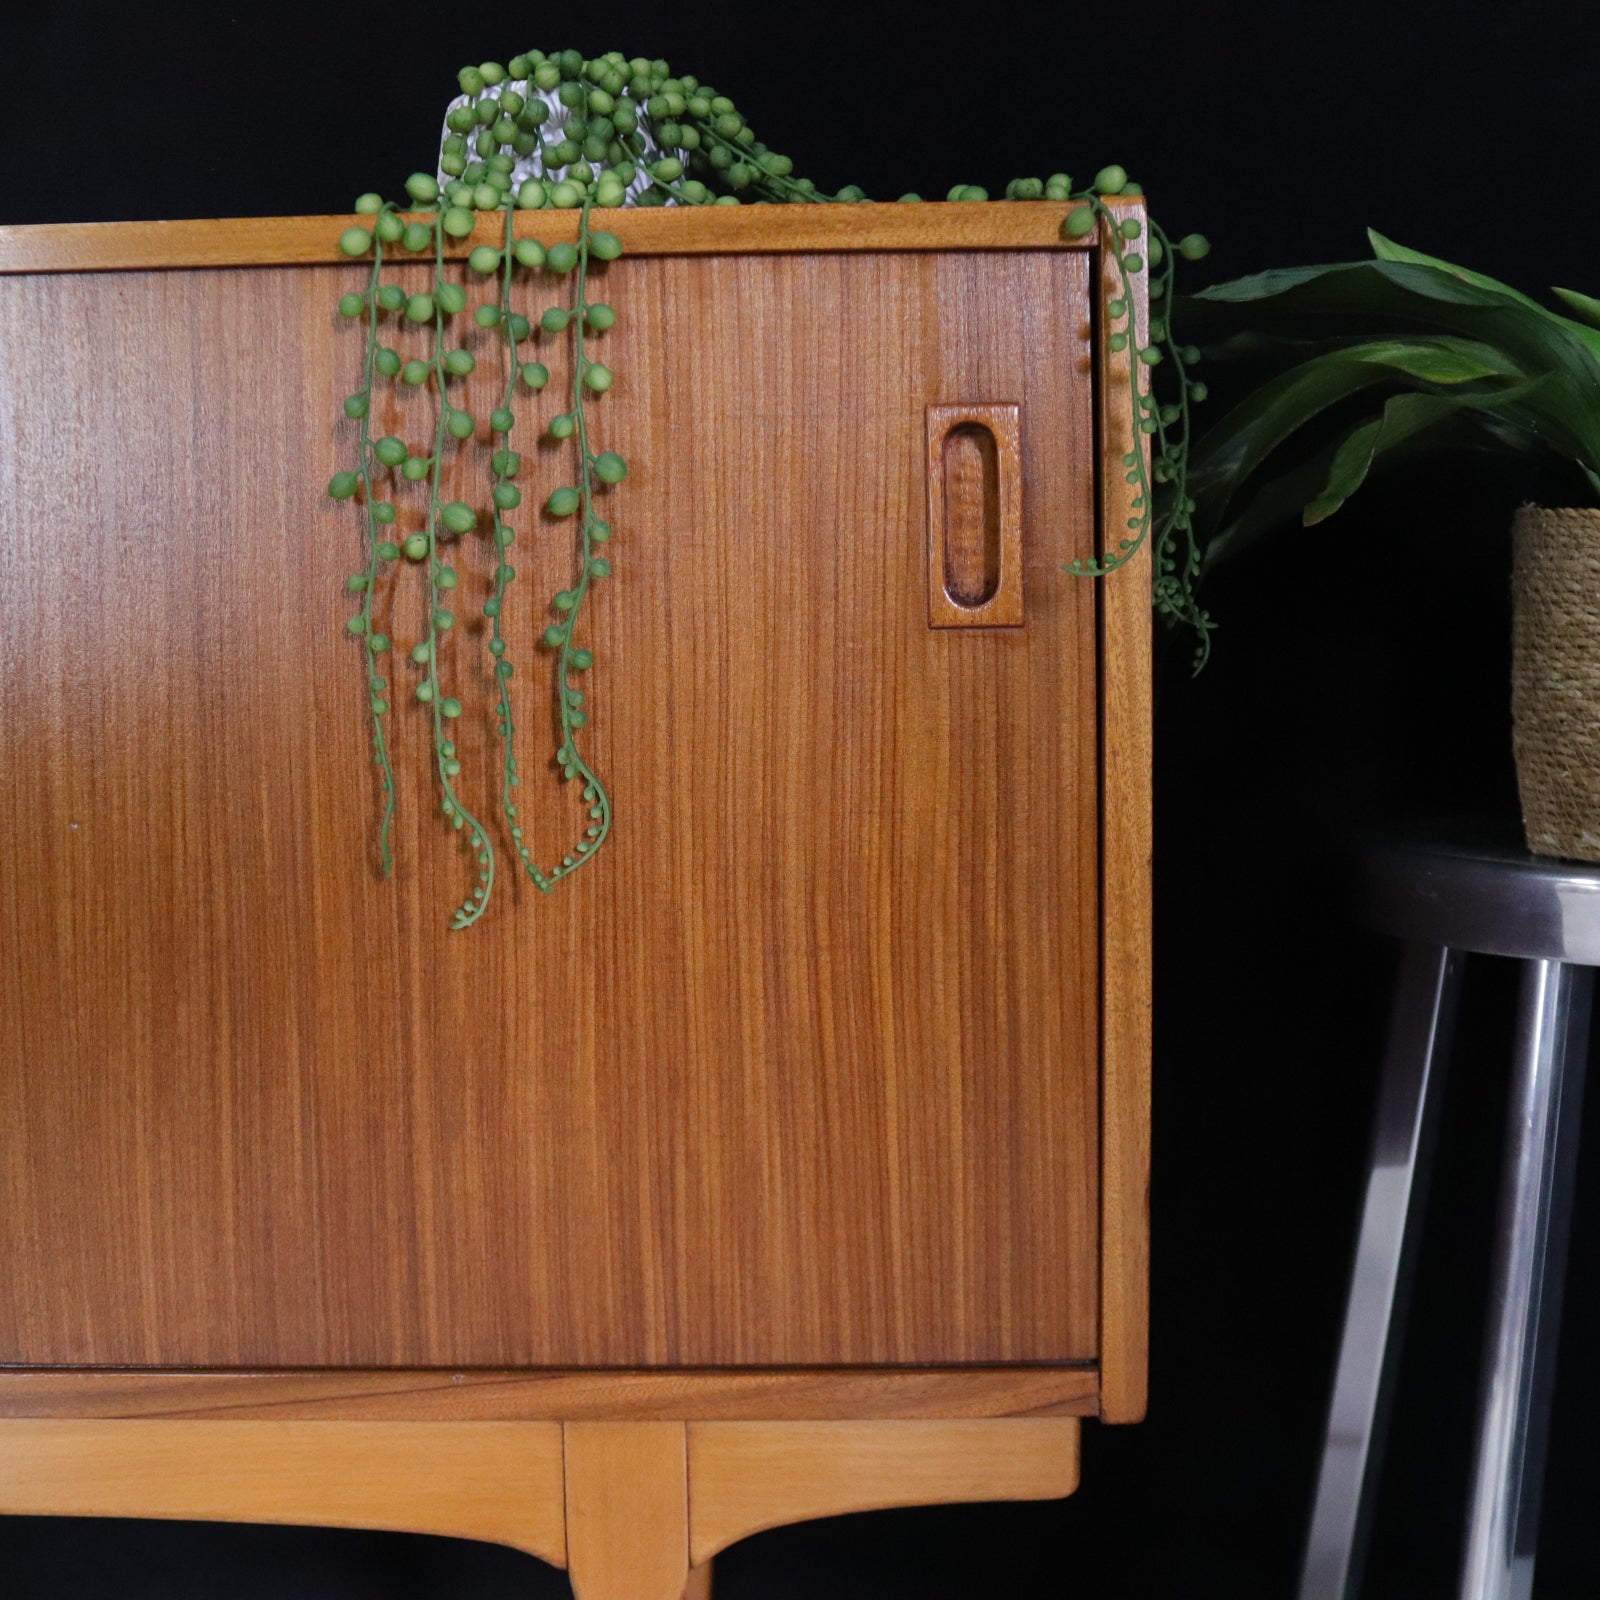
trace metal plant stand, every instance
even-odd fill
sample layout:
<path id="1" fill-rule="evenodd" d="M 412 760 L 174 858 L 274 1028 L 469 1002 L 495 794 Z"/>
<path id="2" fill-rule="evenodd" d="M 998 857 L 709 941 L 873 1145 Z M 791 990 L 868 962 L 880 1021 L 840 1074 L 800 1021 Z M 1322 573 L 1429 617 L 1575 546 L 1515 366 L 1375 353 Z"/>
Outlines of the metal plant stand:
<path id="1" fill-rule="evenodd" d="M 1462 826 L 1392 836 L 1365 846 L 1360 857 L 1362 916 L 1372 926 L 1407 942 L 1384 1065 L 1365 1198 L 1298 1600 L 1355 1600 L 1428 1170 L 1450 1030 L 1466 954 L 1497 954 L 1523 963 L 1498 1213 L 1460 1600 L 1530 1600 L 1594 975 L 1600 963 L 1600 868 L 1531 856 L 1505 832 Z"/>

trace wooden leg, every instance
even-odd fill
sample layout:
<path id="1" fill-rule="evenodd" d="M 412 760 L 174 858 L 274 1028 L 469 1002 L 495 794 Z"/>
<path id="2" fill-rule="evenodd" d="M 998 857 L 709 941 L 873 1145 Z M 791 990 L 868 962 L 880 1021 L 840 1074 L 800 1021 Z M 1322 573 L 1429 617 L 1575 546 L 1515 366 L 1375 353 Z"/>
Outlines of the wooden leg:
<path id="1" fill-rule="evenodd" d="M 689 1580 L 684 1592 L 683 1600 L 712 1600 L 712 1563 L 707 1561 L 691 1568 Z"/>
<path id="2" fill-rule="evenodd" d="M 568 1570 L 576 1600 L 683 1600 L 691 1596 L 686 1425 L 680 1422 L 568 1423 L 564 1427 Z"/>

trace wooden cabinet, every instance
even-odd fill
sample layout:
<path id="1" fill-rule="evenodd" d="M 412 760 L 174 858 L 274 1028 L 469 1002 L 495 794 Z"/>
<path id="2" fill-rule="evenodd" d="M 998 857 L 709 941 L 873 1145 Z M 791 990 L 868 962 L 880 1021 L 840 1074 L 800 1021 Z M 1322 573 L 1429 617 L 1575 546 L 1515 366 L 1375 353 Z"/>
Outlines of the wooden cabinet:
<path id="1" fill-rule="evenodd" d="M 361 339 L 332 309 L 355 269 L 333 263 L 330 219 L 0 230 L 1 808 L 8 821 L 0 932 L 0 1363 L 0 1509 L 61 1509 L 16 1456 L 66 1450 L 81 1484 L 96 1428 L 201 1429 L 301 1418 L 361 1429 L 563 1424 L 566 1494 L 581 1468 L 595 1483 L 704 1481 L 719 1528 L 752 1528 L 724 1489 L 772 1435 L 716 1436 L 715 1427 L 931 1426 L 1043 1412 L 1053 1433 L 987 1433 L 968 1468 L 1036 1450 L 1066 1493 L 1077 1414 L 1133 1419 L 1143 1410 L 1148 967 L 1148 574 L 1142 559 L 1098 584 L 1063 571 L 1126 522 L 1127 371 L 1096 337 L 1105 289 L 1098 243 L 1060 238 L 1061 205 L 622 213 L 627 255 L 602 271 L 619 324 L 603 337 L 616 382 L 592 422 L 634 465 L 611 499 L 613 575 L 587 611 L 592 765 L 608 779 L 617 821 L 601 855 L 544 897 L 502 861 L 493 907 L 474 930 L 447 927 L 474 870 L 430 790 L 428 741 L 395 651 L 396 877 L 377 872 L 359 647 L 340 635 L 340 590 L 359 553 L 358 518 L 320 492 L 350 450 L 338 402 L 356 383 Z M 552 387 L 518 422 L 526 491 L 506 630 L 518 669 L 523 825 L 546 859 L 583 834 L 582 799 L 550 770 L 552 671 L 537 639 L 575 558 L 568 527 L 538 513 L 566 450 L 538 440 L 540 420 L 563 408 Z M 460 685 L 462 785 L 492 816 L 494 739 L 478 610 L 493 558 L 469 535 L 445 671 Z M 470 326 L 472 409 L 485 415 L 504 381 L 494 336 Z M 418 436 L 431 399 L 397 387 L 374 430 Z M 383 614 L 397 645 L 410 642 L 422 602 L 402 572 Z M 643 1594 L 657 1579 L 600 1575 L 584 1594 Z M 791 1431 L 776 1447 L 796 1462 L 831 1446 Z M 259 1484 L 244 1507 L 186 1514 L 271 1514 Z M 481 502 L 478 464 L 446 489 Z"/>

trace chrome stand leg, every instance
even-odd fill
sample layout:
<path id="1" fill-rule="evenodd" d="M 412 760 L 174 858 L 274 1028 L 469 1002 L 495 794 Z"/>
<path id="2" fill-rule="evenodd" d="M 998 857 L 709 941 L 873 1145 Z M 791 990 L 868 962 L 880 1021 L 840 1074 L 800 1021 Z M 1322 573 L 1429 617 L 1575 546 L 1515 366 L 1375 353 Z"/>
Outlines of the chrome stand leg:
<path id="1" fill-rule="evenodd" d="M 1593 970 L 1548 960 L 1525 962 L 1510 1106 L 1507 1157 L 1500 1198 L 1466 1553 L 1459 1592 L 1463 1600 L 1530 1600 L 1544 1459 L 1560 1317 L 1560 1307 L 1593 985 Z"/>
<path id="2" fill-rule="evenodd" d="M 1406 948 L 1384 1062 L 1364 1204 L 1298 1600 L 1348 1600 L 1358 1583 L 1370 1511 L 1371 1491 L 1400 1343 L 1399 1334 L 1413 1262 L 1437 1116 L 1436 1066 L 1445 1055 L 1458 992 L 1462 955 L 1443 947 L 1415 945 Z"/>

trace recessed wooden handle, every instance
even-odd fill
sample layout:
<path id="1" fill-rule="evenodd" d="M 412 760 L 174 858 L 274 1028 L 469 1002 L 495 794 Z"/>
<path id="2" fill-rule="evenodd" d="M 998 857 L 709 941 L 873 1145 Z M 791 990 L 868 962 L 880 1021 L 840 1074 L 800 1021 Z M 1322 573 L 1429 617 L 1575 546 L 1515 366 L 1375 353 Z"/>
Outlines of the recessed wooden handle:
<path id="1" fill-rule="evenodd" d="M 1014 402 L 971 404 L 930 404 L 927 408 L 928 568 L 929 626 L 934 627 L 1014 627 L 1023 624 L 1021 541 L 1021 467 L 1020 406 Z"/>

